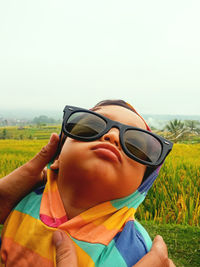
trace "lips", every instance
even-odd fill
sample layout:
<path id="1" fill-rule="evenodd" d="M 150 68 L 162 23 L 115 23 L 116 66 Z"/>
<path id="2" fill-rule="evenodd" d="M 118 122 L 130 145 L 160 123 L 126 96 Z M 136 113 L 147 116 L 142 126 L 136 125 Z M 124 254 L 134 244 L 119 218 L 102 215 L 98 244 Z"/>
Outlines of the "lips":
<path id="1" fill-rule="evenodd" d="M 117 148 L 116 149 L 113 145 L 102 143 L 103 144 L 99 144 L 93 147 L 92 150 L 104 149 L 110 151 L 115 155 L 112 156 L 117 157 L 118 161 L 121 162 L 121 157 L 120 153 Z"/>

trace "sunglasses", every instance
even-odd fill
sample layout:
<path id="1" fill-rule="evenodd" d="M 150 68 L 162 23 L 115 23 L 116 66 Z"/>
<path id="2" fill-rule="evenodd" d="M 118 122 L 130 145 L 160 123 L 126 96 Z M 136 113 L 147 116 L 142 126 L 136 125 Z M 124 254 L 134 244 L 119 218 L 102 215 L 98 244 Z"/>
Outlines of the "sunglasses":
<path id="1" fill-rule="evenodd" d="M 119 131 L 119 137 L 121 146 L 126 155 L 130 158 L 142 164 L 150 166 L 155 167 L 161 164 L 172 149 L 173 143 L 149 131 L 120 123 L 120 122 L 112 120 L 102 115 L 95 112 L 94 111 L 67 105 L 64 110 L 64 113 L 62 127 L 62 131 L 66 137 L 67 136 L 76 140 L 88 142 L 97 140 L 105 134 L 112 128 L 117 128 Z"/>

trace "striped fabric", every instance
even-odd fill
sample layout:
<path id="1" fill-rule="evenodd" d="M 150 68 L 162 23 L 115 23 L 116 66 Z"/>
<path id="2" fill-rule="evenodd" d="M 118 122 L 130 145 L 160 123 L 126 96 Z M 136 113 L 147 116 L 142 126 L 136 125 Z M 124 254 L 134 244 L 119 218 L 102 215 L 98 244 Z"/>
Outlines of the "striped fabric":
<path id="1" fill-rule="evenodd" d="M 0 266 L 15 267 L 37 267 L 35 266 L 49 267 L 56 266 L 55 259 L 55 248 L 52 243 L 52 234 L 56 229 L 60 229 L 66 232 L 71 238 L 75 244 L 79 266 L 84 267 L 102 266 L 107 267 L 115 266 L 123 267 L 132 266 L 146 254 L 150 250 L 152 242 L 149 236 L 143 227 L 135 220 L 134 215 L 137 208 L 144 199 L 149 189 L 158 175 L 159 167 L 142 184 L 139 189 L 129 196 L 100 204 L 92 208 L 69 220 L 68 219 L 61 199 L 59 193 L 53 171 L 48 168 L 48 180 L 46 186 L 39 188 L 28 195 L 16 206 L 5 223 L 2 236 L 2 241 L 1 254 L 2 262 Z"/>

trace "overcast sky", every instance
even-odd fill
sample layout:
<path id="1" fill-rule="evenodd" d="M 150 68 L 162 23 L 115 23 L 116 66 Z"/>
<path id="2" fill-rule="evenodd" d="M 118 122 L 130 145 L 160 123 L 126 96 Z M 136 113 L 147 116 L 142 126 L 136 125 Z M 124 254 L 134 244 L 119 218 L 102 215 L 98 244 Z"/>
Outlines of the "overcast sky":
<path id="1" fill-rule="evenodd" d="M 112 0 L 69 0 L 12 0 L 0 1 L 0 109 L 19 109 L 24 108 L 62 110 L 66 104 L 70 104 L 88 108 L 102 99 L 121 98 L 131 103 L 140 113 L 167 114 L 184 114 L 191 115 L 200 114 L 200 11 L 200 0 L 194 0 Z"/>

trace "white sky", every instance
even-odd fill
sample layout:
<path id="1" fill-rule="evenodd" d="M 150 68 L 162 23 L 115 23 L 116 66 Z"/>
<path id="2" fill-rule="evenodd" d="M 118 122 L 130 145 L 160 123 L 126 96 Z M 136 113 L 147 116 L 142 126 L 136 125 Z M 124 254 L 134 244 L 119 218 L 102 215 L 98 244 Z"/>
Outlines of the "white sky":
<path id="1" fill-rule="evenodd" d="M 200 115 L 200 2 L 200 0 L 114 0 L 69 0 L 5 0 L 0 0 L 0 109 L 18 109 L 22 108 L 62 110 L 67 103 L 87 108 L 104 99 L 122 98 L 136 107 L 140 113 Z"/>

